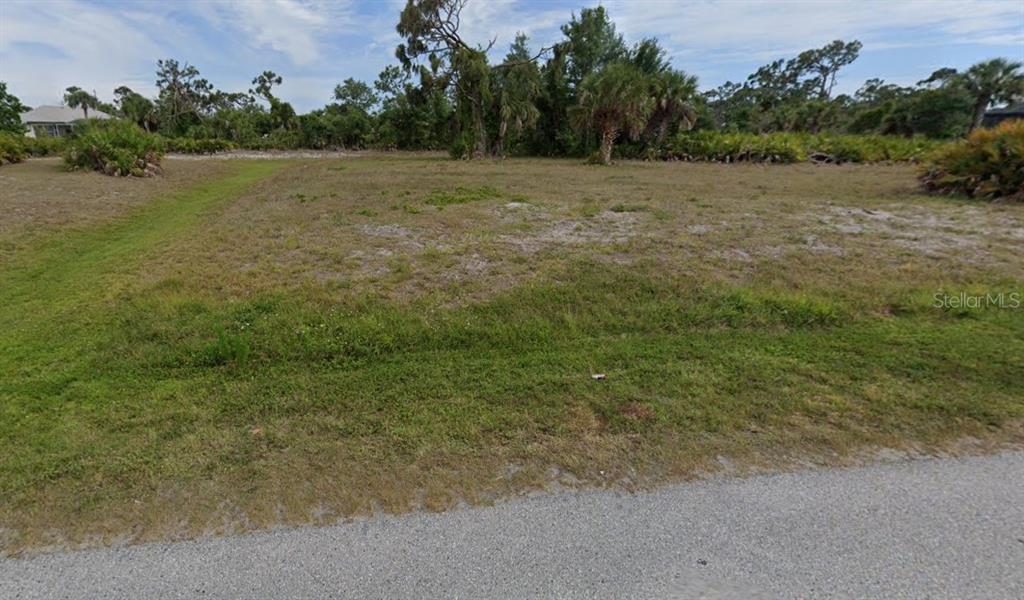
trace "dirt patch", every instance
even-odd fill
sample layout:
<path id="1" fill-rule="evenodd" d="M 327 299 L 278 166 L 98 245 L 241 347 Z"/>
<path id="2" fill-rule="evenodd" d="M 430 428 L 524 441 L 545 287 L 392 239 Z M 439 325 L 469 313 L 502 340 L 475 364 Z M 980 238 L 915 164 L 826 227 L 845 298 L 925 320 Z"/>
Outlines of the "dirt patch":
<path id="1" fill-rule="evenodd" d="M 962 259 L 977 262 L 985 259 L 984 248 L 994 241 L 1024 240 L 1024 224 L 1012 212 L 1004 222 L 993 218 L 992 209 L 961 205 L 954 207 L 935 207 L 929 211 L 918 207 L 896 206 L 874 209 L 834 206 L 818 217 L 822 223 L 837 232 L 850 236 L 862 236 L 883 240 L 893 245 L 931 257 L 947 255 L 954 255 Z"/>
<path id="2" fill-rule="evenodd" d="M 638 234 L 638 225 L 642 218 L 640 213 L 604 211 L 594 217 L 587 219 L 570 219 L 557 221 L 536 232 L 526 232 L 516 235 L 503 235 L 501 240 L 523 253 L 530 254 L 556 246 L 593 244 L 606 245 L 626 242 Z"/>

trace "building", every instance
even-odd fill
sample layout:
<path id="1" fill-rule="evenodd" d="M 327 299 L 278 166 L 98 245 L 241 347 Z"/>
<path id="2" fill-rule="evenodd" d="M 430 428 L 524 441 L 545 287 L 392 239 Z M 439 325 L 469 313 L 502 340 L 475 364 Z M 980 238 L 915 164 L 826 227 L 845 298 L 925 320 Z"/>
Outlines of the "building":
<path id="1" fill-rule="evenodd" d="M 1024 102 L 1019 102 L 1005 107 L 988 110 L 983 117 L 982 124 L 983 127 L 993 127 L 1004 121 L 1014 119 L 1024 119 Z"/>
<path id="2" fill-rule="evenodd" d="M 74 122 L 86 118 L 85 111 L 81 108 L 72 108 L 64 106 L 39 106 L 28 112 L 21 115 L 21 120 L 27 127 L 26 136 L 31 137 L 43 136 L 58 137 L 67 135 L 74 128 Z M 96 109 L 88 111 L 88 118 L 107 119 L 112 118 L 108 114 Z"/>

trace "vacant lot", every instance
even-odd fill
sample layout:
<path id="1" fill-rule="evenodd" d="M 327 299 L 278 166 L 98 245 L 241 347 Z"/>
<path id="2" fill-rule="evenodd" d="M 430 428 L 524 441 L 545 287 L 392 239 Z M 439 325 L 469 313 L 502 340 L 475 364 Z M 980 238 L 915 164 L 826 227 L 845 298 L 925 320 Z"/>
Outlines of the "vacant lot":
<path id="1" fill-rule="evenodd" d="M 641 486 L 721 469 L 851 461 L 878 446 L 935 450 L 970 436 L 980 445 L 1024 442 L 1024 310 L 1007 307 L 936 308 L 935 293 L 982 295 L 1024 292 L 1024 206 L 967 203 L 917 194 L 913 168 L 901 166 L 782 166 L 632 163 L 602 169 L 554 159 L 463 163 L 420 154 L 309 160 L 168 161 L 166 177 L 141 181 L 62 172 L 52 160 L 3 167 L 0 175 L 0 543 L 6 552 L 38 546 L 186 536 L 287 523 L 322 522 L 349 515 L 484 502 L 522 490 L 555 485 Z"/>

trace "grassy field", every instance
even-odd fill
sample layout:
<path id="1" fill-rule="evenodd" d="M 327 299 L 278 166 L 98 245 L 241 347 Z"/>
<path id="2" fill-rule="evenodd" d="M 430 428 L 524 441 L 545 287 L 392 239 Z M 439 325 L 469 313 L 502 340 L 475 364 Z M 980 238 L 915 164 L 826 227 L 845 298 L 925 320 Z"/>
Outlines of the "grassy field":
<path id="1" fill-rule="evenodd" d="M 935 296 L 1024 292 L 1024 205 L 969 203 L 918 195 L 912 167 L 626 163 L 603 169 L 555 159 L 460 162 L 424 155 L 373 155 L 338 159 L 167 161 L 165 177 L 144 180 L 62 172 L 55 161 L 33 161 L 0 169 L 0 544 L 5 553 L 48 546 L 181 537 L 285 524 L 326 522 L 349 515 L 486 502 L 528 489 L 567 485 L 640 487 L 735 466 L 741 469 L 852 461 L 879 447 L 939 450 L 970 436 L 977 445 L 1024 444 L 1024 309 L 935 307 Z"/>

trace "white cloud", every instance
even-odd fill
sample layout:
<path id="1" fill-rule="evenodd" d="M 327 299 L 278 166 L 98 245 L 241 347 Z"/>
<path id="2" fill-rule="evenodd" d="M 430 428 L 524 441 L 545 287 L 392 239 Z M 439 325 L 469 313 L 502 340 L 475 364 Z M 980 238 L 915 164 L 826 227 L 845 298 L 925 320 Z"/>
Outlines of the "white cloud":
<path id="1" fill-rule="evenodd" d="M 197 4 L 195 10 L 212 24 L 221 29 L 235 29 L 242 34 L 239 41 L 256 49 L 267 48 L 283 53 L 296 65 L 309 65 L 321 58 L 322 38 L 329 33 L 336 34 L 352 27 L 351 5 L 347 2 L 333 1 L 287 0 L 232 0 Z"/>
<path id="2" fill-rule="evenodd" d="M 103 96 L 108 96 L 116 85 L 127 84 L 147 92 L 152 86 L 151 67 L 141 71 L 139 56 L 159 55 L 160 48 L 150 37 L 137 30 L 131 22 L 115 14 L 96 10 L 81 2 L 66 0 L 37 3 L 6 2 L 2 10 L 2 24 L 0 28 L 0 61 L 4 78 L 12 82 L 12 90 L 33 104 L 59 102 L 65 87 L 77 84 L 90 90 L 95 89 Z M 52 55 L 24 57 L 15 50 L 26 44 L 44 45 L 55 49 Z"/>
<path id="3" fill-rule="evenodd" d="M 886 40 L 921 46 L 933 45 L 939 39 L 946 42 L 986 44 L 1003 42 L 1024 35 L 1024 3 L 998 0 L 970 2 L 942 0 L 876 1 L 867 0 L 850 2 L 781 0 L 769 2 L 761 0 L 743 0 L 672 2 L 652 0 L 605 0 L 604 4 L 622 31 L 634 37 L 656 35 L 675 52 L 706 52 L 710 60 L 770 59 L 824 44 L 832 40 L 858 38 L 865 42 Z"/>

